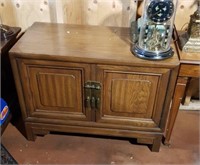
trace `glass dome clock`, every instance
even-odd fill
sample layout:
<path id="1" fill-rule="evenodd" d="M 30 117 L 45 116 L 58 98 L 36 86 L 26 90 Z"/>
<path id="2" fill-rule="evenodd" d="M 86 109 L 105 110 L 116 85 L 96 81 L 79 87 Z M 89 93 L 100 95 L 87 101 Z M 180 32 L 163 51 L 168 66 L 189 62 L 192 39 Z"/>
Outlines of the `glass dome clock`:
<path id="1" fill-rule="evenodd" d="M 132 48 L 133 53 L 137 56 L 141 58 L 156 60 L 165 59 L 170 57 L 173 55 L 173 51 L 171 47 L 170 46 L 172 36 L 174 19 L 176 9 L 177 1 L 178 0 L 145 0 L 144 5 L 142 18 L 137 22 L 139 31 L 138 41 L 137 42 Z"/>

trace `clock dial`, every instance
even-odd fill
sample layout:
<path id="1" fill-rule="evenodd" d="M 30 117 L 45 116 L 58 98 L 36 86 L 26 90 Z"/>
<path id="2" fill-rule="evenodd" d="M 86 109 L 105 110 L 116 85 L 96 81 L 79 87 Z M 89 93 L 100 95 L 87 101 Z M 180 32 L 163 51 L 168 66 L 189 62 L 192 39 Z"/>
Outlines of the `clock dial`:
<path id="1" fill-rule="evenodd" d="M 174 10 L 174 5 L 172 1 L 171 0 L 163 1 L 159 1 L 155 0 L 153 1 L 149 4 L 149 5 L 147 9 L 147 14 L 150 20 L 152 20 L 152 21 L 157 23 L 161 23 L 165 22 L 169 20 L 173 14 Z"/>

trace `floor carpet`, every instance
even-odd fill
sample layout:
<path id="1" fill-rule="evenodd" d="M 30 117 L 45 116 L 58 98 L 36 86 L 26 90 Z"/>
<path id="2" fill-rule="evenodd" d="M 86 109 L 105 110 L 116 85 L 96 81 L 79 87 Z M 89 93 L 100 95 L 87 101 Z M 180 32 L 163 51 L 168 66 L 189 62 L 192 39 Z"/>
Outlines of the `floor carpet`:
<path id="1" fill-rule="evenodd" d="M 156 153 L 150 151 L 146 145 L 139 145 L 130 143 L 130 141 L 126 139 L 108 138 L 85 136 L 80 136 L 68 134 L 63 135 L 55 134 L 49 134 L 43 137 L 38 136 L 35 142 L 27 141 L 24 137 L 13 125 L 9 124 L 2 137 L 2 143 L 17 161 L 20 164 L 94 164 L 114 164 L 127 165 L 148 164 L 152 165 L 163 164 L 175 164 L 196 165 L 200 165 L 200 144 L 199 140 L 200 130 L 200 111 L 179 111 L 176 123 L 172 135 L 170 147 L 161 145 L 160 152 Z"/>
<path id="2" fill-rule="evenodd" d="M 1 165 L 2 165 L 17 164 L 16 160 L 15 160 L 3 145 L 1 143 Z"/>

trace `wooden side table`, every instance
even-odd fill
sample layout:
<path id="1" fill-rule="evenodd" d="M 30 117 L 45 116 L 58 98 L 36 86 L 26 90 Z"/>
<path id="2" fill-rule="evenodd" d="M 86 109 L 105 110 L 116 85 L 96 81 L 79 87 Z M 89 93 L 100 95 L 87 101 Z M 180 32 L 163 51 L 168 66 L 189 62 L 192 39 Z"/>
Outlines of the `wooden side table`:
<path id="1" fill-rule="evenodd" d="M 178 112 L 181 101 L 184 96 L 187 84 L 189 83 L 191 78 L 199 78 L 200 76 L 200 53 L 186 53 L 181 51 L 179 47 L 177 40 L 175 43 L 177 51 L 180 61 L 180 65 L 178 77 L 174 93 L 171 106 L 168 122 L 166 129 L 165 139 L 164 143 L 167 145 L 171 144 L 170 143 L 171 134 L 173 129 Z M 178 37 L 178 34 L 174 34 L 177 35 Z"/>
<path id="2" fill-rule="evenodd" d="M 20 34 L 21 28 L 19 27 L 10 27 L 10 32 L 12 33 L 7 33 L 10 35 L 6 38 L 3 38 L 1 33 L 1 42 L 0 46 L 1 50 L 1 65 L 0 63 L 1 71 L 1 97 L 6 101 L 8 106 L 10 110 L 9 114 L 6 119 L 4 123 L 1 126 L 1 135 L 3 134 L 12 117 L 14 112 L 16 113 L 16 109 L 19 108 L 18 100 L 16 92 L 15 87 L 14 81 L 11 68 L 9 59 L 8 54 L 9 51 L 12 47 L 17 41 L 21 36 L 23 34 Z M 1 145 L 1 164 L 18 164 L 16 161 L 3 145 L 2 143 Z"/>

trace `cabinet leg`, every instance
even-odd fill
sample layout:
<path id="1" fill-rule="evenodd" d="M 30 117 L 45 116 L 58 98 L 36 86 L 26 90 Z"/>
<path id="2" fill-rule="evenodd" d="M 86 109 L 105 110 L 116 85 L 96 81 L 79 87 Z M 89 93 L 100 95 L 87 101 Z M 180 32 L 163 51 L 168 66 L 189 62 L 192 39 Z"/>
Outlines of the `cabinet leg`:
<path id="1" fill-rule="evenodd" d="M 153 141 L 153 143 L 150 147 L 150 148 L 152 152 L 159 152 L 162 139 L 161 135 L 160 137 L 156 137 Z"/>
<path id="2" fill-rule="evenodd" d="M 36 136 L 33 132 L 31 126 L 30 128 L 29 124 L 27 124 L 25 125 L 26 129 L 26 136 L 27 140 L 31 141 L 35 141 L 36 140 Z"/>
<path id="3" fill-rule="evenodd" d="M 36 139 L 36 135 L 28 133 L 27 132 L 27 137 L 26 135 L 27 140 L 31 141 L 35 141 Z"/>

